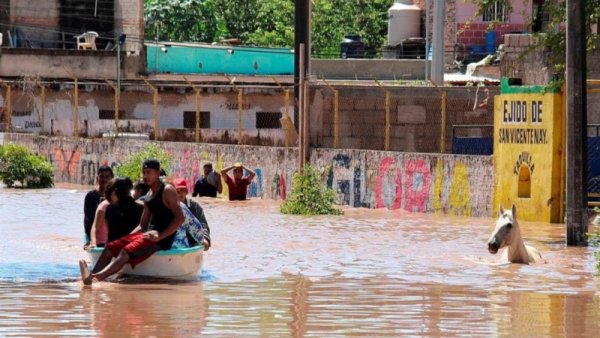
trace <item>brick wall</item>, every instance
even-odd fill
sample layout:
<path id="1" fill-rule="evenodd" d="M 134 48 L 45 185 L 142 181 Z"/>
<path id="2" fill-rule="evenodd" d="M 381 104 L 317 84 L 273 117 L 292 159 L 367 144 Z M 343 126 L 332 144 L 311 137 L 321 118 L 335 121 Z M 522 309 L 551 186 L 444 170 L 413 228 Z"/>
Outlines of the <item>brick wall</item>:
<path id="1" fill-rule="evenodd" d="M 10 25 L 18 25 L 34 47 L 55 47 L 60 39 L 59 26 L 59 8 L 58 1 L 50 0 L 12 0 L 10 3 Z M 8 38 L 6 32 L 9 27 L 1 27 L 2 33 Z"/>
<path id="2" fill-rule="evenodd" d="M 475 22 L 468 24 L 462 23 L 458 24 L 457 39 L 456 38 L 457 43 L 461 43 L 467 46 L 476 45 L 485 46 L 485 35 L 489 27 L 489 23 L 485 22 Z M 525 30 L 526 28 L 525 24 L 516 24 L 505 23 L 495 26 L 493 29 L 496 33 L 495 47 L 504 42 L 504 35 L 513 32 L 520 32 Z"/>

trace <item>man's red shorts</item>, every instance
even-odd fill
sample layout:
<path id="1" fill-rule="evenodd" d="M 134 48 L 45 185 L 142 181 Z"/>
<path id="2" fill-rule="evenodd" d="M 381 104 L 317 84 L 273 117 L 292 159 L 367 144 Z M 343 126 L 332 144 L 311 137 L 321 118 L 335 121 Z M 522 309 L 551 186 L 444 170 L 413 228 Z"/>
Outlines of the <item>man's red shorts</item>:
<path id="1" fill-rule="evenodd" d="M 158 243 L 144 238 L 142 232 L 137 232 L 120 238 L 111 242 L 106 245 L 106 249 L 110 251 L 115 258 L 118 255 L 122 249 L 130 256 L 129 263 L 132 268 L 145 260 L 160 249 Z"/>

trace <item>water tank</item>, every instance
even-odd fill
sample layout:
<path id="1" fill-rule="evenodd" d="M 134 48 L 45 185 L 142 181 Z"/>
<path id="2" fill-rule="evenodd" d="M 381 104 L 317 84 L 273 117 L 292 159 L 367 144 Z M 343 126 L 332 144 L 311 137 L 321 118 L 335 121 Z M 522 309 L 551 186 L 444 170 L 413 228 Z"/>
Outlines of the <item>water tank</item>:
<path id="1" fill-rule="evenodd" d="M 388 11 L 388 45 L 393 46 L 400 44 L 404 40 L 408 38 L 421 36 L 420 31 L 421 21 L 420 23 L 421 13 L 421 9 L 414 4 L 412 0 L 395 0 L 395 2 Z"/>

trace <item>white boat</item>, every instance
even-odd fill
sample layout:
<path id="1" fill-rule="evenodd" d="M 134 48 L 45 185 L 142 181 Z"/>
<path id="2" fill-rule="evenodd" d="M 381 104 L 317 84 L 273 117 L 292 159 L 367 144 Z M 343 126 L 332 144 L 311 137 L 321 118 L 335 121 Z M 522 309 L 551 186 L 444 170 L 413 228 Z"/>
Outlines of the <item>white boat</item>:
<path id="1" fill-rule="evenodd" d="M 130 265 L 126 264 L 118 273 L 135 276 L 142 276 L 163 278 L 183 280 L 196 279 L 201 269 L 202 263 L 203 245 L 187 248 L 182 248 L 158 251 L 147 259 L 132 269 Z M 98 260 L 103 248 L 92 248 L 89 252 L 92 263 L 90 267 L 94 266 Z"/>

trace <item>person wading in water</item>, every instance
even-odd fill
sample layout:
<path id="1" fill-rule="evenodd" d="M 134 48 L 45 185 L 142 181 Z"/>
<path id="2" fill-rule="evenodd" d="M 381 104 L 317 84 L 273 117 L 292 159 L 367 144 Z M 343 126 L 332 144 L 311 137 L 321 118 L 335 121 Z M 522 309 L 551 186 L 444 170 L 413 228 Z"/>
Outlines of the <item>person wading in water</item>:
<path id="1" fill-rule="evenodd" d="M 159 250 L 167 250 L 171 248 L 176 232 L 185 219 L 180 206 L 176 189 L 171 185 L 165 185 L 160 180 L 160 162 L 155 159 L 148 159 L 143 162 L 143 181 L 151 188 L 147 196 L 139 225 L 129 235 L 108 243 L 102 253 L 92 271 L 90 272 L 85 260 L 79 261 L 82 280 L 85 285 L 90 285 L 94 279 L 101 281 L 119 271 L 127 262 L 133 268 Z"/>

